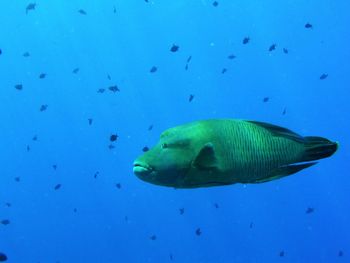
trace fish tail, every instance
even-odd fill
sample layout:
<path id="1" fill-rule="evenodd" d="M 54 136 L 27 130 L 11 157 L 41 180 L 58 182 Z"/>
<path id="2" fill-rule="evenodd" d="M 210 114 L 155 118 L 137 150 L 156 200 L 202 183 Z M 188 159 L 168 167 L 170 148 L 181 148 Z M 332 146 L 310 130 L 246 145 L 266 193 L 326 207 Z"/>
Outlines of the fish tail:
<path id="1" fill-rule="evenodd" d="M 306 136 L 305 138 L 304 136 L 305 142 L 305 149 L 304 154 L 302 160 L 304 162 L 318 160 L 324 158 L 329 157 L 334 154 L 337 150 L 339 146 L 338 142 L 333 142 L 325 138 L 313 136 Z"/>

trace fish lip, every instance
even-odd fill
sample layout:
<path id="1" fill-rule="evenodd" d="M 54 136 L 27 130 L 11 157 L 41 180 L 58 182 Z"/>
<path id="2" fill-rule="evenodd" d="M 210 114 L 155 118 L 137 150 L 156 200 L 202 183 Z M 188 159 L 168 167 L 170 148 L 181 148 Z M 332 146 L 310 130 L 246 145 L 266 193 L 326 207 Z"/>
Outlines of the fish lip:
<path id="1" fill-rule="evenodd" d="M 139 161 L 135 161 L 133 164 L 133 172 L 137 175 L 142 175 L 149 174 L 153 171 L 152 167 L 145 163 Z"/>

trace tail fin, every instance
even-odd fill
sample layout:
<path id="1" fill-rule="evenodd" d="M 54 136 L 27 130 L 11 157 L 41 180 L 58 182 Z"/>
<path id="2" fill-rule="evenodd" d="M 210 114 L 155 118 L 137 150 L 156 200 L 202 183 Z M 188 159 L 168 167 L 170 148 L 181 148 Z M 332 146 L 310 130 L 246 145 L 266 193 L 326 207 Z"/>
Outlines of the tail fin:
<path id="1" fill-rule="evenodd" d="M 304 155 L 302 159 L 303 162 L 316 160 L 328 157 L 335 153 L 338 147 L 338 143 L 337 142 L 333 142 L 327 139 L 320 137 L 310 136 L 306 136 L 305 138 L 304 136 L 305 142 L 305 150 Z"/>

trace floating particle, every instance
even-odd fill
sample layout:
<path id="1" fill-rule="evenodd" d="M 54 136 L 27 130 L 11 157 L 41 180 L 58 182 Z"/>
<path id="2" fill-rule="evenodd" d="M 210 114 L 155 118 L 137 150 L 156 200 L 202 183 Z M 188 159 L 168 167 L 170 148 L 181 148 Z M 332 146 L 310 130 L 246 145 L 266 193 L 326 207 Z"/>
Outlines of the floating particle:
<path id="1" fill-rule="evenodd" d="M 117 85 L 112 85 L 114 86 L 110 86 L 108 89 L 114 93 L 117 92 L 121 91 L 120 90 Z"/>
<path id="2" fill-rule="evenodd" d="M 285 252 L 284 251 L 280 251 L 279 254 L 280 257 L 284 257 L 285 256 Z"/>
<path id="3" fill-rule="evenodd" d="M 242 41 L 243 44 L 248 44 L 250 40 L 250 38 L 248 37 L 244 37 Z"/>
<path id="4" fill-rule="evenodd" d="M 54 188 L 54 190 L 59 190 L 61 188 L 61 184 L 57 184 Z"/>
<path id="5" fill-rule="evenodd" d="M 45 73 L 41 73 L 39 76 L 40 79 L 44 79 L 45 78 L 47 74 Z"/>
<path id="6" fill-rule="evenodd" d="M 53 167 L 52 168 L 55 170 L 57 170 L 57 165 L 55 164 L 51 166 Z"/>
<path id="7" fill-rule="evenodd" d="M 87 15 L 87 12 L 85 10 L 81 9 L 77 11 L 82 15 Z"/>
<path id="8" fill-rule="evenodd" d="M 7 260 L 8 258 L 7 257 L 3 252 L 0 252 L 0 262 L 8 261 Z"/>
<path id="9" fill-rule="evenodd" d="M 273 44 L 269 47 L 268 51 L 269 49 L 269 53 L 270 52 L 276 49 L 277 44 Z"/>
<path id="10" fill-rule="evenodd" d="M 196 235 L 199 236 L 203 233 L 202 232 L 200 228 L 197 228 L 195 232 Z"/>
<path id="11" fill-rule="evenodd" d="M 179 50 L 179 46 L 174 44 L 173 44 L 170 50 L 172 52 L 177 52 Z"/>
<path id="12" fill-rule="evenodd" d="M 43 105 L 42 104 L 39 110 L 40 110 L 40 112 L 46 111 L 48 107 L 48 105 L 46 104 Z"/>
<path id="13" fill-rule="evenodd" d="M 93 119 L 92 118 L 88 118 L 88 124 L 91 125 L 92 125 L 93 121 Z"/>
<path id="14" fill-rule="evenodd" d="M 149 147 L 145 146 L 146 147 L 143 147 L 142 151 L 145 152 L 149 151 Z"/>
<path id="15" fill-rule="evenodd" d="M 117 183 L 115 184 L 116 188 L 121 189 L 121 187 L 122 187 L 120 183 Z"/>
<path id="16" fill-rule="evenodd" d="M 194 99 L 194 95 L 192 94 L 190 94 L 189 98 L 189 102 L 190 102 Z"/>
<path id="17" fill-rule="evenodd" d="M 150 239 L 153 241 L 157 239 L 157 236 L 156 235 L 152 235 L 151 237 L 150 235 Z"/>
<path id="18" fill-rule="evenodd" d="M 228 59 L 232 59 L 236 58 L 236 56 L 232 54 L 227 57 Z"/>
<path id="19" fill-rule="evenodd" d="M 153 128 L 153 124 L 152 124 L 148 127 L 148 131 L 151 131 Z"/>
<path id="20" fill-rule="evenodd" d="M 308 29 L 312 29 L 313 27 L 313 25 L 309 23 L 307 23 L 303 26 Z"/>
<path id="21" fill-rule="evenodd" d="M 150 73 L 155 73 L 157 71 L 157 67 L 156 66 L 152 66 L 151 70 L 150 68 Z"/>
<path id="22" fill-rule="evenodd" d="M 14 178 L 16 182 L 20 182 L 21 178 L 19 176 Z"/>
<path id="23" fill-rule="evenodd" d="M 27 51 L 28 52 L 23 53 L 23 57 L 29 57 L 30 55 L 31 54 Z"/>
<path id="24" fill-rule="evenodd" d="M 29 3 L 26 8 L 26 13 L 27 15 L 29 11 L 35 10 L 36 6 L 36 3 Z"/>
<path id="25" fill-rule="evenodd" d="M 324 73 L 321 75 L 320 75 L 319 79 L 321 80 L 325 80 L 328 76 L 328 74 Z"/>
<path id="26" fill-rule="evenodd" d="M 283 52 L 284 54 L 288 54 L 289 52 L 290 51 L 286 48 L 283 48 Z"/>
<path id="27" fill-rule="evenodd" d="M 310 207 L 308 207 L 305 212 L 306 214 L 310 214 L 314 212 L 314 208 Z"/>
<path id="28" fill-rule="evenodd" d="M 17 84 L 13 87 L 15 87 L 15 89 L 19 90 L 23 90 L 23 85 L 21 84 Z"/>
<path id="29" fill-rule="evenodd" d="M 110 137 L 110 141 L 112 142 L 116 141 L 119 137 L 117 134 L 112 134 Z"/>
<path id="30" fill-rule="evenodd" d="M 185 211 L 185 209 L 184 208 L 180 208 L 179 211 L 180 215 L 183 215 Z"/>
<path id="31" fill-rule="evenodd" d="M 211 4 L 215 7 L 217 7 L 219 3 L 216 1 L 215 1 Z"/>
<path id="32" fill-rule="evenodd" d="M 104 93 L 105 91 L 105 89 L 103 88 L 101 88 L 97 90 L 97 93 Z"/>
<path id="33" fill-rule="evenodd" d="M 270 99 L 269 97 L 264 97 L 263 100 L 264 103 L 268 102 Z"/>
<path id="34" fill-rule="evenodd" d="M 72 73 L 75 74 L 77 74 L 79 72 L 80 68 L 76 68 L 74 69 L 73 69 Z"/>
<path id="35" fill-rule="evenodd" d="M 10 220 L 6 219 L 4 219 L 0 221 L 0 224 L 5 225 L 9 225 L 10 224 Z"/>
<path id="36" fill-rule="evenodd" d="M 227 71 L 226 67 L 225 69 L 224 67 L 221 72 L 223 74 L 225 74 Z"/>

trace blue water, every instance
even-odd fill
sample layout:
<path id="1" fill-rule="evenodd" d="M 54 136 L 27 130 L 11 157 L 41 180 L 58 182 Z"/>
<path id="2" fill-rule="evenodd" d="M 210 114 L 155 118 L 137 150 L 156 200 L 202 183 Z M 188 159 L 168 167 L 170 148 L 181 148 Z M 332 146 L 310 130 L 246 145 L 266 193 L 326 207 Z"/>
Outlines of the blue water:
<path id="1" fill-rule="evenodd" d="M 186 1 L 155 0 L 101 1 L 37 1 L 35 9 L 26 11 L 29 1 L 2 1 L 0 11 L 0 183 L 0 220 L 10 220 L 9 224 L 0 224 L 0 252 L 7 256 L 7 262 L 235 262 L 350 262 L 350 213 L 349 140 L 350 30 L 349 1 L 272 1 L 241 1 L 219 0 L 216 8 L 210 0 Z M 238 118 L 269 122 L 289 128 L 303 135 L 316 135 L 339 141 L 341 146 L 335 155 L 310 168 L 289 177 L 262 184 L 180 190 L 147 184 L 132 174 L 132 161 L 142 153 L 142 147 L 155 145 L 162 130 L 191 121 L 210 118 Z M 114 93 L 107 88 L 115 85 L 121 90 Z M 119 136 L 116 142 L 109 142 L 112 133 Z M 180 46 L 177 52 L 169 51 L 174 44 Z M 272 43 L 277 45 L 275 51 L 268 51 Z M 241 43 L 246 36 L 251 40 L 246 44 Z M 158 67 L 156 72 L 150 73 L 152 66 Z M 46 110 L 40 111 L 41 105 L 48 105 Z M 188 57 L 193 57 L 185 70 Z M 327 78 L 320 80 L 321 74 L 327 74 Z M 22 90 L 16 89 L 14 85 L 22 85 Z M 309 22 L 313 28 L 304 28 Z M 310 208 L 314 209 L 312 213 L 305 213 Z M 78 13 L 81 8 L 87 15 Z M 195 98 L 189 103 L 191 93 Z M 200 227 L 201 235 L 195 233 Z"/>

